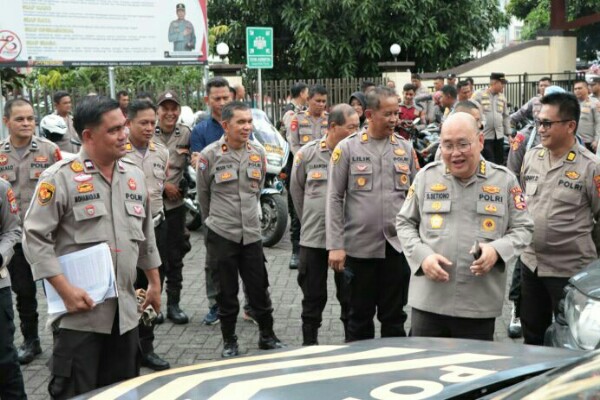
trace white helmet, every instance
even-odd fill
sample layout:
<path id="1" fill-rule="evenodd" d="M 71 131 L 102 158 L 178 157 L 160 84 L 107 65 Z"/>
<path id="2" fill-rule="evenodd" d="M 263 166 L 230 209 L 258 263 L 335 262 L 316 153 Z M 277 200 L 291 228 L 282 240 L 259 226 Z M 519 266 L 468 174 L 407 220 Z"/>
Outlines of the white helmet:
<path id="1" fill-rule="evenodd" d="M 193 128 L 194 124 L 194 114 L 192 109 L 188 106 L 184 106 L 181 108 L 181 112 L 179 118 L 178 123 L 183 124 L 189 127 L 189 128 Z"/>
<path id="2" fill-rule="evenodd" d="M 68 128 L 66 123 L 64 119 L 58 115 L 52 114 L 46 116 L 41 120 L 40 125 L 40 129 L 43 136 L 54 142 L 60 140 L 67 132 Z"/>

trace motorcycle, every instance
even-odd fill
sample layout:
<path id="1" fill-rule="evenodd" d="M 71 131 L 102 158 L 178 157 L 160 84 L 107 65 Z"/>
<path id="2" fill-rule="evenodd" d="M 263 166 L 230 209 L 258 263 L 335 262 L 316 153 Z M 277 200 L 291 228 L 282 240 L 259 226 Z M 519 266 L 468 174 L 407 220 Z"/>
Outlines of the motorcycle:
<path id="1" fill-rule="evenodd" d="M 265 182 L 260 195 L 259 217 L 261 222 L 262 239 L 264 247 L 271 247 L 278 243 L 284 235 L 287 224 L 288 215 L 287 206 L 283 194 L 283 184 L 279 178 L 279 174 L 287 162 L 289 155 L 289 146 L 270 122 L 267 116 L 262 110 L 252 109 L 253 124 L 252 143 L 257 146 L 261 147 L 265 150 L 267 163 Z M 196 180 L 196 172 L 190 165 L 184 175 L 186 183 L 184 202 L 187 209 L 186 220 L 186 225 L 189 230 L 197 230 L 201 225 L 201 214 L 197 199 Z"/>

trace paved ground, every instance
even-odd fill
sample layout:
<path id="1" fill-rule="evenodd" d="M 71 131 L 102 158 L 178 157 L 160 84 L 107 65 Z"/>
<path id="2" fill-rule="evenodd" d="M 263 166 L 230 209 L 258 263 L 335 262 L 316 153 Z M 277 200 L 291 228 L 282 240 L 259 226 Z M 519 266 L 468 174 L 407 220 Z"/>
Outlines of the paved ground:
<path id="1" fill-rule="evenodd" d="M 156 352 L 170 362 L 172 367 L 177 367 L 219 358 L 222 345 L 219 325 L 208 327 L 201 323 L 208 308 L 205 292 L 204 264 L 205 254 L 202 234 L 195 231 L 192 235 L 192 251 L 186 255 L 184 274 L 184 290 L 182 296 L 182 307 L 190 317 L 190 322 L 186 325 L 175 325 L 168 321 L 156 328 Z M 271 287 L 271 296 L 275 312 L 275 331 L 279 338 L 287 344 L 297 346 L 301 344 L 301 323 L 300 319 L 302 295 L 296 281 L 296 272 L 288 269 L 291 246 L 287 234 L 277 246 L 265 250 L 268 261 L 268 268 Z M 22 368 L 24 376 L 27 394 L 31 400 L 48 399 L 47 388 L 49 373 L 46 365 L 51 352 L 51 334 L 46 330 L 41 330 L 43 354 L 32 363 Z M 334 295 L 333 277 L 329 278 L 329 300 L 323 315 L 323 323 L 318 337 L 321 344 L 338 344 L 342 342 L 343 334 L 341 323 L 338 318 L 340 310 Z M 243 321 L 240 314 L 237 331 L 242 352 L 257 353 L 258 329 L 254 324 Z M 505 342 L 513 341 L 506 334 L 506 329 L 510 316 L 510 306 L 505 302 L 503 317 L 497 319 L 495 340 Z M 40 303 L 40 315 L 45 316 L 47 306 L 40 287 L 38 295 Z M 23 342 L 19 332 L 16 341 L 17 345 Z M 142 374 L 154 372 L 142 367 Z M 167 304 L 164 296 L 162 304 Z M 45 323 L 44 316 L 41 323 Z"/>

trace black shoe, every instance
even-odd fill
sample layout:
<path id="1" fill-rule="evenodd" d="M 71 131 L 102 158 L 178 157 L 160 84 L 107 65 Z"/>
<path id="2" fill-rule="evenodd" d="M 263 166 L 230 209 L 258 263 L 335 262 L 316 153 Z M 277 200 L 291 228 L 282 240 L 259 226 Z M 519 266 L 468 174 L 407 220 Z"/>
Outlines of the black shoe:
<path id="1" fill-rule="evenodd" d="M 298 269 L 299 261 L 299 256 L 298 252 L 293 252 L 291 256 L 289 265 L 289 269 L 294 270 Z"/>
<path id="2" fill-rule="evenodd" d="M 167 306 L 167 318 L 171 320 L 174 324 L 185 324 L 189 322 L 189 319 L 187 315 L 183 312 L 179 306 L 179 304 L 173 304 Z"/>
<path id="3" fill-rule="evenodd" d="M 221 354 L 222 358 L 227 358 L 234 357 L 239 355 L 239 350 L 237 341 L 237 337 L 234 338 L 229 340 L 225 340 L 224 342 L 224 346 Z"/>
<path id="4" fill-rule="evenodd" d="M 259 338 L 258 345 L 259 349 L 264 350 L 268 350 L 279 349 L 287 346 L 281 342 L 275 335 L 272 331 L 270 334 L 265 335 L 261 334 Z"/>
<path id="5" fill-rule="evenodd" d="M 170 368 L 170 364 L 166 361 L 161 358 L 156 354 L 154 352 L 150 352 L 150 353 L 142 355 L 141 361 L 141 365 L 148 368 L 152 369 L 155 371 L 160 371 L 165 370 Z"/>
<path id="6" fill-rule="evenodd" d="M 302 346 L 307 346 L 318 345 L 318 339 L 317 341 L 318 331 L 318 327 L 316 327 L 312 325 L 304 325 L 303 323 L 302 329 L 303 337 L 303 341 Z"/>
<path id="7" fill-rule="evenodd" d="M 163 312 L 159 312 L 155 320 L 155 324 L 159 325 L 160 324 L 164 323 L 164 319 L 165 320 Z"/>
<path id="8" fill-rule="evenodd" d="M 19 364 L 23 365 L 31 363 L 34 359 L 36 355 L 42 354 L 42 351 L 39 338 L 36 339 L 25 341 L 17 350 Z"/>

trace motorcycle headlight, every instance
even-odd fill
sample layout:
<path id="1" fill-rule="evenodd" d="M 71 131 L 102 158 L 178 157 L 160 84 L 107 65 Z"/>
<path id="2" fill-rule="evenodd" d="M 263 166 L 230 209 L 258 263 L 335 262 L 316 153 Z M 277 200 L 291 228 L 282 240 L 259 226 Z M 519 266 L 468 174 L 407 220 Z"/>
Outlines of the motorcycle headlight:
<path id="1" fill-rule="evenodd" d="M 569 328 L 574 339 L 582 349 L 591 350 L 595 349 L 600 341 L 600 302 L 589 297 L 577 290 L 573 289 L 568 292 L 565 298 L 565 315 Z"/>

